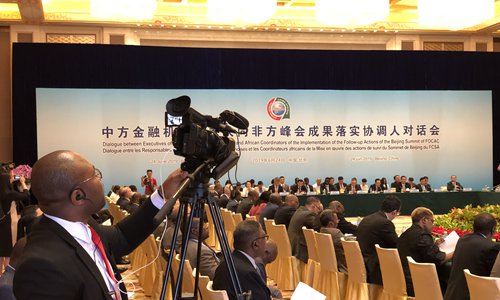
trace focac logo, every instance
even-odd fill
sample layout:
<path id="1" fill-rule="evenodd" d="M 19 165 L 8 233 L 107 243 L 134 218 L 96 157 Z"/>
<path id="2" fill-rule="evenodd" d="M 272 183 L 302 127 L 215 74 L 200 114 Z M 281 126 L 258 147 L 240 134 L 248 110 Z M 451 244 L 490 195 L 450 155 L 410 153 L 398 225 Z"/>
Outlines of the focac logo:
<path id="1" fill-rule="evenodd" d="M 290 117 L 290 107 L 288 103 L 285 99 L 279 97 L 275 97 L 275 98 L 270 99 L 267 105 L 267 110 L 268 114 L 273 120 L 277 120 L 278 121 L 284 119 L 289 119 Z"/>

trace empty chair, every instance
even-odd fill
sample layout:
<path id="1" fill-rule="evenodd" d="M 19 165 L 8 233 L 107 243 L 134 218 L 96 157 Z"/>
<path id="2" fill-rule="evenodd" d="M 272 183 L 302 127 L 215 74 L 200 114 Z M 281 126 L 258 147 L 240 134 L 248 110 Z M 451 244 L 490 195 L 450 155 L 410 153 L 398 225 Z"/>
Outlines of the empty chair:
<path id="1" fill-rule="evenodd" d="M 300 280 L 298 268 L 299 264 L 297 259 L 292 255 L 291 250 L 291 246 L 285 225 L 282 224 L 278 225 L 272 224 L 272 230 L 268 231 L 270 238 L 276 242 L 278 247 L 278 255 L 276 260 L 278 263 L 278 270 L 277 277 L 275 280 L 278 287 L 282 290 L 294 290 Z"/>
<path id="2" fill-rule="evenodd" d="M 208 299 L 213 300 L 229 300 L 227 293 L 225 290 L 213 290 L 212 285 L 212 280 L 211 282 L 210 280 L 206 286 L 209 297 Z M 206 299 L 204 298 L 203 298 L 204 300 Z"/>
<path id="3" fill-rule="evenodd" d="M 470 300 L 488 300 L 493 299 L 497 300 L 500 299 L 500 278 L 479 276 L 470 273 L 469 269 L 465 269 L 464 271 L 470 295 Z"/>
<path id="4" fill-rule="evenodd" d="M 182 284 L 181 293 L 183 297 L 192 297 L 194 292 L 194 279 L 192 276 L 193 271 L 190 264 L 188 260 L 184 260 L 184 266 L 182 276 Z M 180 266 L 180 254 L 176 254 L 172 262 L 172 269 L 175 281 L 177 281 L 177 277 Z"/>
<path id="5" fill-rule="evenodd" d="M 314 232 L 317 248 L 319 249 L 318 254 L 319 264 L 321 265 L 320 278 L 320 286 L 319 291 L 325 295 L 327 299 L 344 299 L 345 293 L 345 274 L 338 272 L 337 262 L 332 239 L 332 236 L 329 234 Z"/>
<path id="6" fill-rule="evenodd" d="M 408 256 L 407 258 L 408 262 L 414 289 L 415 293 L 415 299 L 420 300 L 441 300 L 443 299 L 438 277 L 435 264 L 433 263 L 418 263 L 414 261 L 412 257 Z"/>
<path id="7" fill-rule="evenodd" d="M 235 229 L 236 225 L 235 226 L 235 221 L 232 215 L 232 212 L 229 211 L 224 209 L 221 209 L 221 215 L 224 223 L 224 227 L 227 239 L 230 246 L 231 250 L 233 250 L 233 233 Z"/>
<path id="8" fill-rule="evenodd" d="M 307 229 L 304 225 L 302 228 L 305 238 L 307 246 L 308 256 L 308 261 L 304 269 L 304 272 L 302 277 L 302 281 L 317 290 L 319 290 L 320 284 L 320 275 L 321 269 L 318 256 L 318 249 L 313 229 Z"/>
<path id="9" fill-rule="evenodd" d="M 209 236 L 205 241 L 206 244 L 220 252 L 221 249 L 220 246 L 216 232 L 215 224 L 209 209 L 207 205 L 205 205 L 205 212 L 207 216 L 208 222 L 208 228 Z"/>
<path id="10" fill-rule="evenodd" d="M 392 249 L 386 248 L 381 248 L 377 243 L 375 246 L 379 260 L 382 277 L 383 285 L 382 299 L 392 300 L 401 299 L 407 299 L 406 284 L 402 267 L 398 251 L 396 248 Z"/>

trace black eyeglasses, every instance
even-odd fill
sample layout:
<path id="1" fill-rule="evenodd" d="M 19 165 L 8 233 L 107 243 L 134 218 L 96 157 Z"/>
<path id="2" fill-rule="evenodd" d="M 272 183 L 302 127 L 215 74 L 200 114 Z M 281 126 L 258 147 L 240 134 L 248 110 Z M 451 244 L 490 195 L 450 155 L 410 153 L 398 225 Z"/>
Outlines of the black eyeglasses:
<path id="1" fill-rule="evenodd" d="M 102 178 L 102 172 L 98 169 L 93 166 L 94 170 L 94 175 L 80 182 L 75 184 L 70 191 L 70 195 L 71 197 L 71 193 L 79 186 L 93 179 L 94 178 L 98 178 L 101 182 Z"/>
<path id="2" fill-rule="evenodd" d="M 267 235 L 260 236 L 262 237 L 255 238 L 252 242 L 252 243 L 260 239 L 264 239 L 263 238 L 267 241 L 269 240 L 269 235 L 265 234 Z"/>

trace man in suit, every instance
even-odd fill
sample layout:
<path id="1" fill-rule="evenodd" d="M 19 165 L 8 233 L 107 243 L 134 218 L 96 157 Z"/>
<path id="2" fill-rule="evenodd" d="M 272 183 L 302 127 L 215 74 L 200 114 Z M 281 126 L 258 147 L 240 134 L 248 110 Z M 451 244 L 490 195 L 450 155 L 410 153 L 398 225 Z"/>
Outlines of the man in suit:
<path id="1" fill-rule="evenodd" d="M 321 187 L 320 193 L 325 195 L 328 194 L 333 191 L 338 191 L 334 182 L 336 180 L 332 177 L 326 177 L 324 182 Z"/>
<path id="2" fill-rule="evenodd" d="M 284 192 L 290 192 L 290 187 L 289 185 L 285 183 L 285 178 L 284 176 L 280 176 L 279 181 L 279 183 L 282 187 Z"/>
<path id="3" fill-rule="evenodd" d="M 339 221 L 337 225 L 337 228 L 344 234 L 351 234 L 356 235 L 357 227 L 357 226 L 346 220 L 344 215 L 345 209 L 342 203 L 338 201 L 331 201 L 329 204 L 329 209 L 336 213 L 337 217 Z"/>
<path id="4" fill-rule="evenodd" d="M 357 191 L 361 190 L 361 188 L 359 184 L 357 184 L 357 178 L 355 177 L 354 176 L 351 180 L 351 181 L 350 185 L 347 186 L 346 191 L 349 194 L 356 194 L 357 192 Z"/>
<path id="5" fill-rule="evenodd" d="M 285 201 L 285 205 L 281 206 L 276 212 L 274 216 L 274 220 L 275 224 L 279 225 L 280 224 L 284 224 L 288 230 L 290 221 L 295 212 L 299 206 L 299 201 L 297 196 L 291 194 L 286 196 Z"/>
<path id="6" fill-rule="evenodd" d="M 304 185 L 306 189 L 306 193 L 312 192 L 316 192 L 315 191 L 313 187 L 310 183 L 310 181 L 308 177 L 305 177 L 304 180 Z"/>
<path id="7" fill-rule="evenodd" d="M 128 210 L 130 205 L 131 205 L 131 201 L 130 200 L 132 196 L 132 192 L 129 186 L 124 186 L 120 188 L 119 193 L 119 198 L 116 203 L 119 207 L 120 205 L 120 209 L 127 211 Z"/>
<path id="8" fill-rule="evenodd" d="M 290 193 L 296 195 L 304 195 L 307 193 L 307 189 L 305 185 L 304 186 L 304 182 L 302 179 L 298 179 L 296 185 L 292 186 L 291 191 Z"/>
<path id="9" fill-rule="evenodd" d="M 316 221 L 317 216 L 323 209 L 322 205 L 319 199 L 315 197 L 308 197 L 304 206 L 299 207 L 292 217 L 288 229 L 288 234 L 291 245 L 292 255 L 307 264 L 308 258 L 307 247 L 305 238 L 302 229 L 303 226 L 318 231 L 319 227 Z"/>
<path id="10" fill-rule="evenodd" d="M 381 185 L 381 180 L 378 178 L 376 178 L 374 184 L 371 185 L 369 191 L 369 193 L 379 193 L 383 191 L 383 189 Z"/>
<path id="11" fill-rule="evenodd" d="M 256 190 L 252 190 L 248 192 L 248 197 L 239 202 L 238 206 L 236 210 L 236 213 L 241 213 L 242 215 L 243 221 L 246 217 L 254 203 L 259 199 L 259 194 Z"/>
<path id="12" fill-rule="evenodd" d="M 473 229 L 474 233 L 463 235 L 459 240 L 455 249 L 452 266 L 447 288 L 444 299 L 447 300 L 456 300 L 469 299 L 470 297 L 463 269 L 469 269 L 472 274 L 480 276 L 489 276 L 496 258 L 500 249 L 500 245 L 491 241 L 496 229 L 496 220 L 490 213 L 480 213 L 474 218 Z"/>
<path id="13" fill-rule="evenodd" d="M 357 240 L 363 255 L 367 272 L 367 279 L 369 283 L 372 283 L 382 285 L 382 278 L 378 258 L 375 247 L 375 243 L 384 248 L 396 248 L 397 244 L 397 235 L 395 231 L 395 227 L 392 221 L 395 218 L 399 215 L 401 205 L 401 201 L 395 195 L 389 195 L 382 201 L 381 210 L 366 217 L 360 222 L 357 231 Z"/>
<path id="14" fill-rule="evenodd" d="M 266 283 L 263 278 L 266 275 L 262 274 L 255 260 L 256 258 L 265 256 L 265 251 L 267 236 L 258 222 L 250 220 L 245 220 L 237 225 L 233 234 L 233 241 L 234 251 L 232 255 L 237 275 L 243 292 L 247 292 L 251 291 L 252 295 L 252 299 L 267 300 L 271 299 L 271 295 Z M 224 260 L 216 270 L 213 281 L 213 288 L 217 290 L 226 290 L 230 300 L 238 300 L 236 292 L 233 288 L 227 266 Z"/>
<path id="15" fill-rule="evenodd" d="M 447 183 L 447 190 L 450 191 L 462 191 L 463 189 L 462 185 L 458 182 L 457 181 L 457 177 L 456 175 L 452 175 L 450 179 L 451 179 L 451 181 Z"/>
<path id="16" fill-rule="evenodd" d="M 338 182 L 333 186 L 335 186 L 335 190 L 340 192 L 341 193 L 345 193 L 347 188 L 347 184 L 344 181 L 343 175 L 338 177 Z"/>
<path id="17" fill-rule="evenodd" d="M 65 150 L 50 153 L 39 159 L 32 168 L 32 182 L 31 189 L 38 200 L 44 215 L 30 233 L 26 247 L 18 266 L 14 280 L 14 293 L 17 300 L 30 299 L 83 299 L 87 300 L 104 299 L 127 299 L 126 290 L 116 269 L 115 258 L 128 254 L 138 246 L 153 232 L 157 225 L 152 220 L 164 203 L 163 198 L 167 199 L 171 197 L 187 174 L 179 169 L 170 174 L 159 190 L 154 192 L 151 196 L 137 211 L 114 226 L 101 226 L 90 216 L 101 209 L 105 203 L 101 172 L 82 156 L 74 152 Z"/>
<path id="18" fill-rule="evenodd" d="M 398 175 L 394 175 L 393 180 L 394 178 L 394 182 L 392 182 L 390 187 L 392 188 L 390 189 L 398 189 L 396 188 L 400 185 L 401 177 Z"/>
<path id="19" fill-rule="evenodd" d="M 259 257 L 256 259 L 256 263 L 260 271 L 260 275 L 262 276 L 264 281 L 267 282 L 267 274 L 265 266 L 271 263 L 276 260 L 278 252 L 277 243 L 270 239 L 266 243 L 265 248 L 265 252 L 263 257 Z M 272 285 L 268 285 L 271 295 L 272 299 L 282 299 L 283 297 L 281 291 L 276 286 Z"/>
<path id="20" fill-rule="evenodd" d="M 238 207 L 241 200 L 241 194 L 239 191 L 235 190 L 233 190 L 231 194 L 233 194 L 232 195 L 228 202 L 226 206 L 226 209 L 232 212 L 236 213 Z"/>
<path id="21" fill-rule="evenodd" d="M 419 184 L 416 185 L 416 188 L 421 192 L 429 192 L 431 191 L 431 187 L 428 183 L 428 177 L 426 176 L 419 178 Z"/>
<path id="22" fill-rule="evenodd" d="M 204 242 L 209 236 L 208 227 L 204 225 L 200 239 L 199 233 L 200 219 L 198 218 L 193 218 L 188 245 L 186 252 L 186 257 L 189 261 L 192 268 L 197 268 L 201 275 L 208 276 L 213 281 L 215 271 L 218 266 L 220 262 L 214 251 L 208 246 Z M 200 241 L 201 243 L 200 261 L 198 266 L 197 264 L 198 250 L 198 245 Z"/>
<path id="23" fill-rule="evenodd" d="M 404 273 L 407 289 L 408 296 L 414 296 L 414 291 L 407 256 L 411 256 L 417 263 L 434 263 L 438 273 L 442 292 L 446 291 L 447 277 L 449 273 L 449 268 L 444 263 L 453 257 L 453 252 L 447 253 L 440 251 L 438 246 L 445 240 L 441 238 L 435 241 L 431 235 L 434 225 L 434 216 L 432 211 L 424 207 L 418 207 L 411 212 L 412 226 L 402 233 L 397 242 L 397 246 Z"/>
<path id="24" fill-rule="evenodd" d="M 337 227 L 339 220 L 335 212 L 330 209 L 325 209 L 320 215 L 320 219 L 321 225 L 320 232 L 323 233 L 330 234 L 332 237 L 332 241 L 334 245 L 335 254 L 337 262 L 338 270 L 339 271 L 347 274 L 347 267 L 346 260 L 342 244 L 340 239 L 344 236 L 342 233 Z"/>
<path id="25" fill-rule="evenodd" d="M 280 183 L 280 179 L 279 177 L 275 177 L 271 186 L 269 186 L 268 191 L 272 193 L 281 193 L 285 191 L 283 187 Z"/>
<path id="26" fill-rule="evenodd" d="M 407 179 L 405 175 L 401 176 L 399 184 L 396 187 L 396 192 L 409 192 L 410 186 L 410 185 L 407 181 Z"/>
<path id="27" fill-rule="evenodd" d="M 283 205 L 281 198 L 282 197 L 277 194 L 271 194 L 269 198 L 269 202 L 267 204 L 262 210 L 259 216 L 259 222 L 264 230 L 265 231 L 267 232 L 265 225 L 264 218 L 269 220 L 275 218 L 276 211 Z"/>

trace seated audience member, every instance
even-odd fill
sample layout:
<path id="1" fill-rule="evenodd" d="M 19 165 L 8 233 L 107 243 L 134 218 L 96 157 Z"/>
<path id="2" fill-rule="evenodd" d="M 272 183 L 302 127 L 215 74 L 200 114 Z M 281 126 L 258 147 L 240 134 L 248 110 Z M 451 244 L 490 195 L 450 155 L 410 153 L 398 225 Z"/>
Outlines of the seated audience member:
<path id="1" fill-rule="evenodd" d="M 459 239 L 455 249 L 448 285 L 444 298 L 446 300 L 456 300 L 469 299 L 469 292 L 463 269 L 469 269 L 472 274 L 480 276 L 489 276 L 500 249 L 500 244 L 492 242 L 492 237 L 496 230 L 496 220 L 490 213 L 480 213 L 474 218 L 473 229 L 473 233 L 464 235 Z"/>
<path id="2" fill-rule="evenodd" d="M 426 182 L 426 177 L 424 176 L 419 179 L 419 184 L 416 185 L 416 188 L 421 192 L 426 192 L 431 191 L 431 187 Z"/>
<path id="3" fill-rule="evenodd" d="M 307 228 L 314 229 L 318 232 L 319 227 L 315 228 L 316 224 L 316 218 L 318 214 L 322 211 L 322 205 L 319 199 L 315 197 L 308 197 L 306 201 L 305 206 L 300 206 L 296 211 L 292 217 L 288 229 L 288 234 L 291 245 L 292 255 L 296 257 L 303 262 L 307 264 L 308 258 L 307 247 L 305 238 L 302 229 L 303 225 Z"/>
<path id="4" fill-rule="evenodd" d="M 350 194 L 354 194 L 358 192 L 357 191 L 361 190 L 361 188 L 359 184 L 357 184 L 357 178 L 353 177 L 351 180 L 351 181 L 350 185 L 347 186 L 346 191 L 346 192 Z"/>
<path id="5" fill-rule="evenodd" d="M 103 226 L 96 223 L 91 216 L 105 205 L 104 189 L 101 181 L 102 173 L 82 156 L 74 152 L 65 150 L 49 153 L 38 160 L 32 170 L 32 191 L 35 195 L 44 214 L 31 232 L 14 277 L 14 293 L 17 300 L 32 299 L 112 299 L 116 298 L 127 299 L 126 287 L 121 282 L 121 277 L 116 271 L 116 258 L 128 254 L 141 244 L 154 230 L 158 224 L 152 220 L 164 203 L 163 198 L 167 199 L 171 197 L 187 174 L 179 169 L 173 172 L 162 185 L 162 193 L 154 192 L 146 203 L 135 213 L 129 216 L 114 226 Z"/>
<path id="6" fill-rule="evenodd" d="M 376 178 L 374 184 L 371 185 L 369 191 L 369 193 L 379 193 L 383 191 L 383 189 L 381 181 L 379 178 Z"/>
<path id="7" fill-rule="evenodd" d="M 116 204 L 121 207 L 119 208 L 126 211 L 131 204 L 130 199 L 133 193 L 132 192 L 130 188 L 126 186 L 122 187 L 121 187 L 119 191 L 119 199 L 118 199 Z"/>
<path id="8" fill-rule="evenodd" d="M 193 218 L 189 239 L 188 246 L 186 252 L 186 257 L 189 261 L 192 268 L 197 268 L 201 275 L 208 276 L 212 281 L 214 276 L 215 271 L 218 266 L 220 262 L 213 249 L 212 249 L 203 242 L 209 237 L 209 234 L 207 226 L 203 226 L 203 229 L 201 237 L 201 241 L 199 241 L 199 234 L 200 218 Z M 200 263 L 201 264 L 197 265 L 197 257 L 198 243 L 201 242 Z M 207 225 L 206 223 L 203 225 Z"/>
<path id="9" fill-rule="evenodd" d="M 228 183 L 229 184 L 226 184 L 223 190 L 223 194 L 219 196 L 218 203 L 219 208 L 226 208 L 226 207 L 228 203 L 231 198 L 232 189 L 232 185 Z"/>
<path id="10" fill-rule="evenodd" d="M 383 248 L 396 248 L 398 237 L 396 233 L 394 223 L 391 221 L 398 216 L 401 206 L 401 202 L 397 196 L 390 195 L 385 197 L 381 206 L 381 210 L 363 218 L 359 225 L 356 233 L 358 242 L 363 255 L 367 272 L 367 282 L 382 285 L 382 280 L 379 262 L 375 247 L 376 244 Z"/>
<path id="11" fill-rule="evenodd" d="M 386 178 L 384 177 L 382 177 L 381 180 L 381 186 L 383 191 L 384 189 L 384 191 L 389 189 L 388 183 Z"/>
<path id="12" fill-rule="evenodd" d="M 19 220 L 19 224 L 18 237 L 22 237 L 25 236 L 31 232 L 32 228 L 36 223 L 39 219 L 39 218 L 43 213 L 38 205 L 30 205 L 26 207 L 25 207 L 21 213 L 21 216 Z"/>
<path id="13" fill-rule="evenodd" d="M 396 190 L 396 192 L 400 192 L 404 193 L 405 192 L 409 192 L 410 186 L 408 182 L 406 176 L 401 176 L 399 185 L 397 185 Z"/>
<path id="14" fill-rule="evenodd" d="M 494 277 L 500 278 L 500 251 L 496 258 L 495 262 L 492 268 L 491 275 L 489 276 Z"/>
<path id="15" fill-rule="evenodd" d="M 246 216 L 250 211 L 254 204 L 255 203 L 256 203 L 259 198 L 259 194 L 257 191 L 253 190 L 254 191 L 249 191 L 249 193 L 248 197 L 243 199 L 238 205 L 236 212 L 237 213 L 241 213 L 242 215 L 243 220 L 245 220 Z"/>
<path id="16" fill-rule="evenodd" d="M 314 189 L 312 185 L 310 185 L 310 182 L 308 177 L 305 177 L 304 180 L 304 185 L 306 189 L 306 193 L 314 192 Z"/>
<path id="17" fill-rule="evenodd" d="M 299 206 L 299 201 L 296 195 L 287 195 L 285 199 L 285 204 L 279 208 L 276 212 L 274 216 L 274 220 L 275 224 L 279 225 L 280 224 L 284 224 L 288 230 L 290 221 L 293 215 Z"/>
<path id="18" fill-rule="evenodd" d="M 266 206 L 269 201 L 269 200 L 271 193 L 269 192 L 265 192 L 261 194 L 258 199 L 254 204 L 250 210 L 249 213 L 250 216 L 255 216 L 257 220 L 259 220 L 262 209 Z"/>
<path id="19" fill-rule="evenodd" d="M 322 180 L 321 178 L 317 178 L 315 183 L 313 184 L 313 188 L 316 193 L 316 194 L 320 194 L 321 192 Z"/>
<path id="20" fill-rule="evenodd" d="M 252 190 L 253 190 L 252 183 L 250 181 L 246 181 L 245 184 L 245 186 L 242 191 L 241 194 L 242 197 L 248 197 L 248 192 Z"/>
<path id="21" fill-rule="evenodd" d="M 133 193 L 130 199 L 130 203 L 131 202 L 127 209 L 127 212 L 130 214 L 134 213 L 138 208 L 139 208 L 142 195 L 140 193 L 136 192 L 134 193 Z"/>
<path id="22" fill-rule="evenodd" d="M 109 220 L 110 225 L 114 224 L 114 218 L 109 210 L 110 209 L 102 208 L 100 211 L 94 214 L 92 214 L 92 216 L 96 221 L 97 223 L 102 224 L 108 220 Z"/>
<path id="23" fill-rule="evenodd" d="M 236 211 L 241 200 L 241 193 L 238 191 L 233 189 L 231 197 L 228 202 L 226 206 L 226 209 L 232 212 L 236 212 Z"/>
<path id="24" fill-rule="evenodd" d="M 343 175 L 338 177 L 338 181 L 335 185 L 335 190 L 340 192 L 341 193 L 345 193 L 347 188 L 347 184 L 344 181 Z"/>
<path id="25" fill-rule="evenodd" d="M 243 190 L 241 182 L 237 182 L 233 190 L 235 190 L 241 193 Z"/>
<path id="26" fill-rule="evenodd" d="M 262 181 L 258 181 L 258 185 L 253 189 L 257 191 L 259 195 L 264 192 L 268 190 L 267 189 L 266 186 L 265 188 Z"/>
<path id="27" fill-rule="evenodd" d="M 266 243 L 265 248 L 265 252 L 263 257 L 259 257 L 255 259 L 257 265 L 260 271 L 260 275 L 262 276 L 264 281 L 267 283 L 267 275 L 265 267 L 268 264 L 272 263 L 277 258 L 278 250 L 277 243 L 272 240 L 268 239 Z M 277 287 L 272 285 L 268 285 L 271 295 L 272 299 L 282 299 L 283 297 L 281 291 Z"/>
<path id="28" fill-rule="evenodd" d="M 264 274 L 262 274 L 255 261 L 256 257 L 262 257 L 265 255 L 266 241 L 268 237 L 263 230 L 258 222 L 250 220 L 245 220 L 237 225 L 233 235 L 233 241 L 234 251 L 232 255 L 243 293 L 251 291 L 252 299 L 265 300 L 271 299 L 271 295 L 266 283 L 263 278 Z M 228 270 L 224 260 L 216 270 L 213 281 L 213 288 L 217 290 L 227 290 L 229 300 L 238 300 L 236 293 L 233 288 Z"/>
<path id="29" fill-rule="evenodd" d="M 394 182 L 391 183 L 390 187 L 391 189 L 395 189 L 397 190 L 400 185 L 401 179 L 402 178 L 398 175 L 394 175 L 393 180 L 394 178 Z"/>
<path id="30" fill-rule="evenodd" d="M 412 226 L 402 233 L 397 242 L 397 246 L 403 268 L 407 289 L 408 296 L 414 296 L 414 292 L 407 256 L 411 256 L 417 263 L 434 263 L 438 273 L 442 292 L 446 292 L 447 275 L 449 274 L 444 263 L 452 258 L 454 252 L 446 254 L 439 249 L 438 245 L 445 241 L 442 239 L 437 239 L 435 242 L 431 234 L 434 225 L 434 216 L 432 211 L 427 208 L 422 207 L 418 207 L 411 212 Z"/>
<path id="31" fill-rule="evenodd" d="M 366 178 L 362 178 L 361 189 L 364 192 L 369 192 L 369 187 L 367 183 L 367 179 Z"/>
<path id="32" fill-rule="evenodd" d="M 300 195 L 304 195 L 307 193 L 307 189 L 304 184 L 304 182 L 302 179 L 298 179 L 296 185 L 292 186 L 291 190 L 291 194 Z"/>
<path id="33" fill-rule="evenodd" d="M 109 194 L 108 193 L 108 197 L 111 203 L 116 203 L 119 198 L 118 192 L 119 194 L 120 186 L 118 185 L 113 185 Z"/>
<path id="34" fill-rule="evenodd" d="M 285 191 L 282 185 L 280 185 L 280 179 L 279 177 L 275 177 L 273 180 L 273 181 L 272 185 L 269 186 L 268 191 L 271 193 L 281 193 Z"/>
<path id="35" fill-rule="evenodd" d="M 340 230 L 336 228 L 339 221 L 335 212 L 330 209 L 325 209 L 320 215 L 320 219 L 321 225 L 320 232 L 323 233 L 330 234 L 332 237 L 338 267 L 338 271 L 342 272 L 347 273 L 347 269 L 346 260 L 342 244 L 340 239 L 344 236 Z"/>
<path id="36" fill-rule="evenodd" d="M 357 227 L 357 226 L 346 220 L 344 215 L 345 209 L 343 205 L 343 204 L 338 201 L 331 201 L 329 204 L 329 209 L 336 213 L 338 220 L 339 218 L 339 223 L 337 224 L 337 228 L 344 234 L 351 234 L 356 235 Z"/>
<path id="37" fill-rule="evenodd" d="M 139 192 L 138 191 L 138 190 L 136 186 L 137 185 L 129 185 L 129 187 L 132 192 L 133 193 Z"/>
<path id="38" fill-rule="evenodd" d="M 457 177 L 456 175 L 452 175 L 451 177 L 451 181 L 447 183 L 447 190 L 450 191 L 462 191 L 463 189 L 462 185 L 458 182 L 457 181 Z"/>
<path id="39" fill-rule="evenodd" d="M 26 243 L 26 239 L 25 237 L 18 240 L 13 248 L 10 258 L 9 264 L 6 267 L 4 271 L 0 276 L 0 299 L 5 300 L 15 300 L 13 289 L 13 282 L 15 271 L 18 266 L 18 262 L 24 250 Z"/>
<path id="40" fill-rule="evenodd" d="M 269 219 L 274 219 L 276 211 L 283 205 L 281 198 L 282 197 L 277 194 L 271 194 L 269 200 L 267 204 L 262 210 L 259 217 L 259 221 L 263 229 L 267 232 L 264 221 L 264 218 Z"/>

